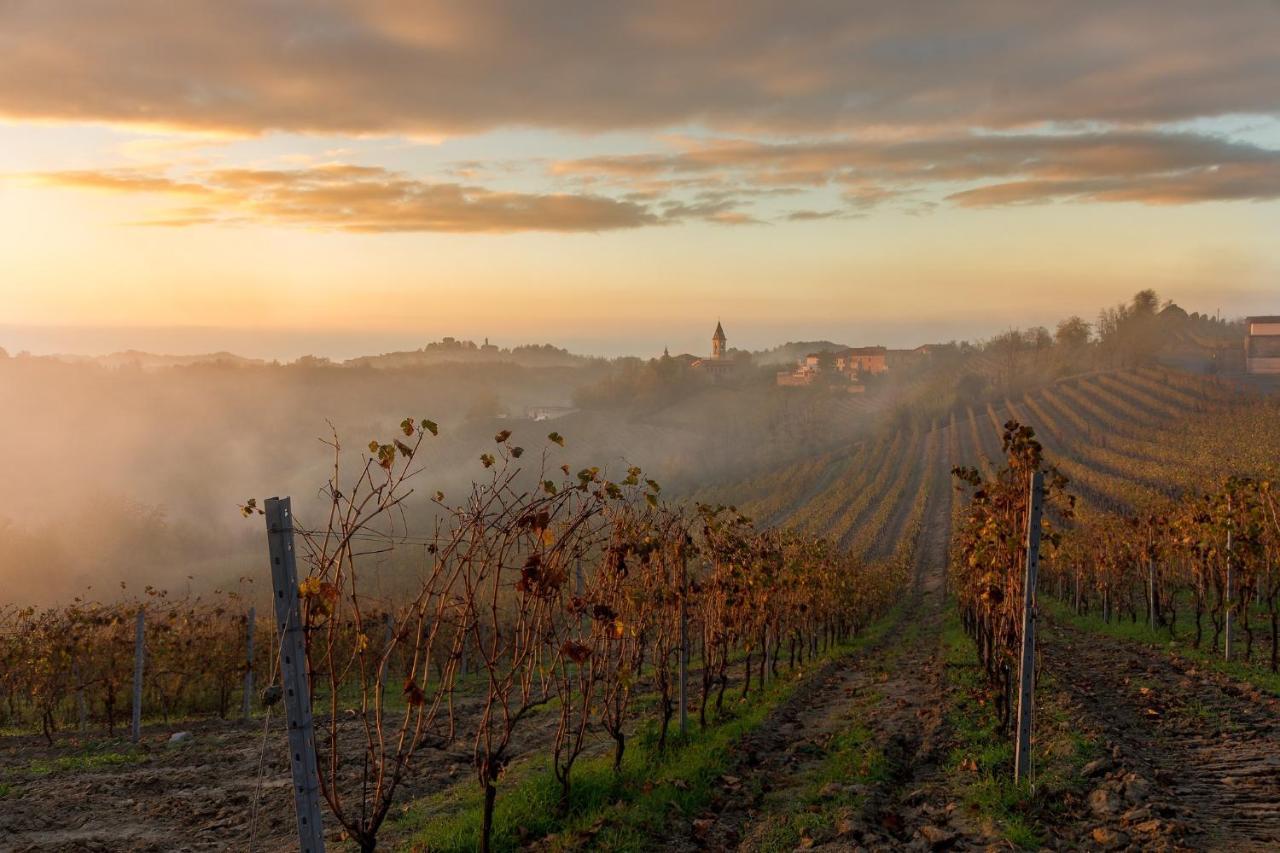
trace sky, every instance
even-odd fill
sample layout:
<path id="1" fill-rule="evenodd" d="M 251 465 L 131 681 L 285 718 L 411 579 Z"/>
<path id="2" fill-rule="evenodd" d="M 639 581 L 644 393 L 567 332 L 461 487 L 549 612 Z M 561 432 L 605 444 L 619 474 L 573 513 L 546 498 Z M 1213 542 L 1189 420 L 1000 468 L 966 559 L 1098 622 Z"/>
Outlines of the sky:
<path id="1" fill-rule="evenodd" d="M 129 348 L 176 353 L 225 350 L 278 359 L 310 353 L 340 357 L 420 346 L 445 334 L 508 345 L 544 341 L 600 355 L 704 350 L 717 319 L 744 349 L 819 338 L 897 346 L 984 335 L 1098 310 L 1148 286 L 1190 309 L 1236 316 L 1280 311 L 1280 4 L 1276 0 L 1076 2 L 540 2 L 536 0 L 256 0 L 0 0 L 0 345 L 11 351 L 100 353 Z"/>

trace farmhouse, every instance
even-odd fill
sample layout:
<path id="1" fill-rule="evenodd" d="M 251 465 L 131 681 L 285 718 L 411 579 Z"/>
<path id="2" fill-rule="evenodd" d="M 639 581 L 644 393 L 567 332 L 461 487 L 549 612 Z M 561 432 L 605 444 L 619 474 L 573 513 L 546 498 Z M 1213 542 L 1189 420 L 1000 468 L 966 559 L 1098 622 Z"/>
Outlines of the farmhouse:
<path id="1" fill-rule="evenodd" d="M 1245 359 L 1247 374 L 1280 374 L 1280 316 L 1257 316 L 1246 318 Z"/>
<path id="2" fill-rule="evenodd" d="M 841 384 L 851 393 L 860 393 L 866 390 L 861 381 L 864 376 L 881 374 L 888 370 L 887 359 L 888 350 L 880 345 L 871 347 L 847 348 L 832 352 L 810 353 L 800 360 L 794 369 L 787 371 L 779 371 L 776 376 L 776 384 L 780 386 L 808 386 L 820 381 Z"/>

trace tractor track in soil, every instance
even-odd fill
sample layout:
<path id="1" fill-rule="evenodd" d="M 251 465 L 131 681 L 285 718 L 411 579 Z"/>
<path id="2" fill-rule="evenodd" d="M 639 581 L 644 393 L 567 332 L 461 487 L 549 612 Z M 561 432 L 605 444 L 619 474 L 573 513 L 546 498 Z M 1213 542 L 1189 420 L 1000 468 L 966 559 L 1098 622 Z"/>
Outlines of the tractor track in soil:
<path id="1" fill-rule="evenodd" d="M 1078 846 L 1093 846 L 1082 830 L 1102 824 L 1124 834 L 1143 849 L 1280 850 L 1280 701 L 1221 674 L 1197 668 L 1192 662 L 1138 644 L 1079 629 L 1056 620 L 1048 621 L 1042 655 L 1060 683 L 1066 685 L 1080 723 L 1094 730 L 1111 752 L 1088 800 L 1093 811 L 1077 828 Z"/>

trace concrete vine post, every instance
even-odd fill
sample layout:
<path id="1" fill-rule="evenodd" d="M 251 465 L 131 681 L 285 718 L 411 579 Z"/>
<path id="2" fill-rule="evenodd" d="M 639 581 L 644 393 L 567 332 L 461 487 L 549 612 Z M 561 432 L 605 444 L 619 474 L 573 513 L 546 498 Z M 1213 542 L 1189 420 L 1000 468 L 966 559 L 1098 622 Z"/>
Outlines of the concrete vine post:
<path id="1" fill-rule="evenodd" d="M 140 607 L 136 619 L 135 642 L 135 654 L 133 680 L 131 736 L 133 743 L 139 742 L 141 737 L 141 710 L 143 687 L 144 661 L 145 653 L 144 645 L 145 635 L 145 610 Z"/>
<path id="2" fill-rule="evenodd" d="M 1015 753 L 1015 782 L 1021 782 L 1030 776 L 1032 719 L 1034 711 L 1035 651 L 1035 589 L 1038 570 L 1043 496 L 1043 472 L 1035 471 L 1032 476 L 1029 490 L 1026 538 L 1026 557 L 1023 596 L 1022 639 L 1020 659 L 1017 716 L 1017 735 Z"/>
<path id="3" fill-rule="evenodd" d="M 687 567 L 687 558 L 683 546 L 680 550 L 681 570 L 681 590 L 679 602 L 679 635 L 678 698 L 681 739 L 687 737 L 688 719 L 687 685 L 688 647 L 688 628 L 687 605 L 688 590 Z"/>
<path id="4" fill-rule="evenodd" d="M 290 497 L 268 499 L 265 504 L 276 625 L 280 637 L 280 664 L 294 789 L 300 853 L 322 853 L 325 849 L 323 831 L 304 631 L 302 627 Z"/>
<path id="5" fill-rule="evenodd" d="M 1228 493 L 1227 503 L 1226 568 L 1224 616 L 1224 659 L 1229 662 L 1232 658 L 1233 630 L 1234 625 L 1233 612 L 1235 605 L 1234 584 L 1234 568 L 1232 558 L 1232 498 Z"/>

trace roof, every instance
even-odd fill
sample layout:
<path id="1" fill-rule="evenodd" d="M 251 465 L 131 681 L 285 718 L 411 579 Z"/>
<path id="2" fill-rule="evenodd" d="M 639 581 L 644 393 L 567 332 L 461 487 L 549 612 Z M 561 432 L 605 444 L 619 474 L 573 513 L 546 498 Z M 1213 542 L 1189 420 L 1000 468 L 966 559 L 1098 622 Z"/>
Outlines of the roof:
<path id="1" fill-rule="evenodd" d="M 727 339 L 720 322 L 718 322 L 712 339 L 724 342 Z"/>
<path id="2" fill-rule="evenodd" d="M 1280 323 L 1280 315 L 1273 315 L 1269 316 L 1251 316 L 1245 318 L 1246 323 Z"/>

